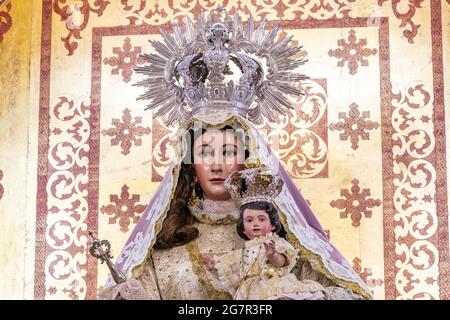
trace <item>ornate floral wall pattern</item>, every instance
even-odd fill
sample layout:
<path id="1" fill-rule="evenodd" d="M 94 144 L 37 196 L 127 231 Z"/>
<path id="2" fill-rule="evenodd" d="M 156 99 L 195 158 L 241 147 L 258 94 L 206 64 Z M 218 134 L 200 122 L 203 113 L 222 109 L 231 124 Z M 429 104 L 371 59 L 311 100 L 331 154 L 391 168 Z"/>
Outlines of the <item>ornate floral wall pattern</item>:
<path id="1" fill-rule="evenodd" d="M 334 57 L 340 59 L 337 64 L 338 67 L 344 67 L 344 65 L 347 65 L 350 74 L 354 76 L 357 72 L 359 66 L 363 67 L 367 67 L 369 65 L 369 61 L 365 58 L 374 55 L 378 52 L 376 48 L 367 48 L 367 38 L 357 38 L 356 33 L 352 28 L 349 32 L 347 40 L 343 39 L 339 39 L 337 43 L 340 48 L 332 50 L 330 49 L 328 53 L 329 57 Z"/>
<path id="2" fill-rule="evenodd" d="M 371 194 L 369 188 L 360 188 L 358 179 L 354 179 L 351 181 L 352 185 L 350 190 L 346 189 L 341 189 L 340 195 L 345 198 L 343 199 L 332 200 L 330 203 L 331 207 L 341 209 L 345 209 L 340 212 L 340 218 L 344 219 L 350 216 L 352 223 L 353 227 L 358 227 L 360 224 L 363 217 L 367 219 L 372 217 L 372 212 L 371 208 L 378 207 L 382 204 L 381 200 L 377 199 L 370 198 Z"/>
<path id="3" fill-rule="evenodd" d="M 297 18 L 306 19 L 320 19 L 341 18 L 348 17 L 351 10 L 351 5 L 357 0 L 349 0 L 341 1 L 337 0 L 311 1 L 300 1 L 292 2 L 294 1 L 283 0 L 282 2 L 286 7 L 284 14 L 285 19 L 293 19 Z"/>
<path id="4" fill-rule="evenodd" d="M 444 79 L 449 78 L 447 56 L 450 31 L 446 27 L 449 20 L 448 1 L 420 0 L 379 0 L 369 3 L 353 0 L 315 0 L 223 1 L 224 8 L 252 14 L 257 22 L 266 17 L 269 27 L 281 20 L 284 31 L 279 37 L 291 36 L 303 46 L 309 62 L 298 69 L 312 78 L 301 84 L 307 95 L 296 99 L 291 97 L 294 108 L 286 117 L 278 117 L 275 124 L 264 123 L 258 127 L 269 143 L 279 145 L 278 156 L 318 217 L 328 236 L 374 292 L 376 299 L 449 299 L 449 283 L 447 152 L 448 89 Z M 107 271 L 87 253 L 89 229 L 112 241 L 116 250 L 120 249 L 168 167 L 173 150 L 169 140 L 174 131 L 144 111 L 145 106 L 133 98 L 141 93 L 131 85 L 138 76 L 134 74 L 133 67 L 140 63 L 138 55 L 151 50 L 148 39 L 158 39 L 159 28 L 168 28 L 171 21 L 178 21 L 187 15 L 194 20 L 200 10 L 211 10 L 217 3 L 204 0 L 182 1 L 104 0 L 43 0 L 39 5 L 39 19 L 29 19 L 42 24 L 42 32 L 33 41 L 33 46 L 41 49 L 31 63 L 38 66 L 30 78 L 39 79 L 38 88 L 30 89 L 30 105 L 39 105 L 39 119 L 30 119 L 29 132 L 37 132 L 37 154 L 28 155 L 38 169 L 26 179 L 37 179 L 36 193 L 35 239 L 30 244 L 35 252 L 33 260 L 21 264 L 34 265 L 26 283 L 17 286 L 23 288 L 33 286 L 25 298 L 48 299 L 94 299 Z M 13 29 L 20 23 L 15 1 L 6 0 L 0 6 L 0 46 L 3 51 L 17 32 Z M 11 190 L 8 162 L 2 164 L 0 174 L 0 210 L 15 211 L 9 206 Z M 76 85 L 64 78 L 69 65 L 85 68 Z M 14 152 L 14 148 L 7 149 L 1 140 L 0 149 Z M 24 279 L 23 271 L 17 270 L 17 279 Z"/>
<path id="5" fill-rule="evenodd" d="M 53 11 L 60 16 L 62 22 L 63 20 L 68 31 L 67 36 L 60 38 L 68 52 L 69 56 L 74 54 L 75 51 L 78 47 L 78 42 L 72 39 L 83 40 L 81 33 L 88 25 L 91 13 L 95 13 L 98 17 L 102 16 L 107 6 L 110 5 L 110 1 L 102 0 L 79 0 L 82 4 L 76 3 L 68 4 L 61 7 L 61 4 L 65 4 L 67 0 L 55 0 L 53 3 Z"/>
<path id="6" fill-rule="evenodd" d="M 439 273 L 439 254 L 437 246 L 438 228 L 439 224 L 436 209 L 436 205 L 432 198 L 436 193 L 436 170 L 431 157 L 435 151 L 435 138 L 432 134 L 434 123 L 429 120 L 433 118 L 433 97 L 431 89 L 422 83 L 414 83 L 406 88 L 393 88 L 392 95 L 392 102 L 394 109 L 392 120 L 395 131 L 393 138 L 395 145 L 393 149 L 395 165 L 394 170 L 395 178 L 394 183 L 395 189 L 395 234 L 397 238 L 395 261 L 399 271 L 396 278 L 396 288 L 401 295 L 412 299 L 419 298 L 439 299 L 438 281 Z"/>
<path id="7" fill-rule="evenodd" d="M 407 0 L 407 7 L 403 2 L 401 6 L 400 0 L 391 0 L 391 7 L 393 12 L 395 16 L 400 22 L 399 28 L 404 28 L 403 34 L 409 43 L 414 43 L 414 39 L 416 36 L 421 25 L 414 23 L 413 19 L 416 13 L 416 10 L 421 8 L 425 0 Z M 378 0 L 378 5 L 383 6 L 389 0 Z M 408 8 L 406 12 L 404 10 L 405 6 L 406 7 Z M 402 6 L 403 10 L 399 8 Z"/>
<path id="8" fill-rule="evenodd" d="M 352 260 L 354 270 L 360 274 L 360 275 L 368 285 L 371 288 L 379 287 L 383 284 L 383 280 L 380 278 L 374 278 L 372 268 L 367 268 L 362 266 L 361 264 L 362 262 L 360 258 L 356 257 Z"/>
<path id="9" fill-rule="evenodd" d="M 11 16 L 10 12 L 12 8 L 12 4 L 10 0 L 7 0 L 5 6 L 5 7 L 0 10 L 0 43 L 2 43 L 5 34 L 11 29 L 13 22 L 12 16 Z"/>
<path id="10" fill-rule="evenodd" d="M 126 107 L 123 111 L 122 119 L 112 119 L 111 124 L 114 126 L 110 128 L 102 130 L 102 135 L 112 137 L 111 142 L 111 146 L 116 146 L 120 144 L 121 149 L 122 149 L 121 153 L 124 155 L 128 155 L 132 146 L 141 146 L 142 141 L 139 137 L 150 134 L 151 131 L 150 128 L 141 126 L 138 124 L 142 123 L 142 117 L 134 117 L 134 121 L 132 121 L 131 110 Z"/>
<path id="11" fill-rule="evenodd" d="M 133 74 L 133 69 L 139 64 L 143 63 L 143 59 L 139 56 L 141 53 L 141 47 L 132 47 L 130 38 L 126 37 L 123 42 L 122 48 L 118 47 L 113 47 L 113 54 L 117 56 L 107 57 L 103 60 L 104 64 L 112 66 L 111 75 L 117 75 L 120 71 L 122 78 L 122 80 L 126 83 L 130 82 Z"/>
<path id="12" fill-rule="evenodd" d="M 327 177 L 327 132 L 326 128 L 327 118 L 327 104 L 326 83 L 326 79 L 311 79 L 303 82 L 298 88 L 303 90 L 306 94 L 294 101 L 294 109 L 290 110 L 285 117 L 277 116 L 275 123 L 270 123 L 266 121 L 262 124 L 256 126 L 278 154 L 280 159 L 294 178 Z"/>
<path id="13" fill-rule="evenodd" d="M 349 17 L 352 10 L 352 5 L 357 0 L 315 0 L 297 1 L 281 0 L 267 1 L 251 0 L 247 1 L 235 0 L 228 0 L 221 3 L 224 8 L 232 13 L 238 11 L 242 13 L 245 20 L 248 15 L 252 14 L 258 22 L 263 16 L 270 20 L 284 19 L 287 20 L 305 19 L 312 20 L 340 18 Z M 171 2 L 167 0 L 159 1 L 129 0 L 120 0 L 119 8 L 124 12 L 129 24 L 139 24 L 162 25 L 172 19 L 174 20 L 181 19 L 186 15 L 191 16 L 191 20 L 201 9 L 206 12 L 213 9 L 218 3 L 205 0 L 181 1 L 175 1 Z"/>
<path id="14" fill-rule="evenodd" d="M 344 141 L 349 140 L 351 143 L 351 147 L 354 151 L 358 149 L 360 140 L 370 140 L 370 134 L 368 130 L 372 130 L 376 129 L 380 126 L 378 122 L 369 120 L 370 116 L 370 111 L 366 111 L 360 112 L 359 107 L 356 103 L 352 103 L 349 108 L 348 114 L 340 111 L 339 116 L 340 121 L 329 125 L 329 129 L 332 131 L 343 131 L 339 136 L 340 140 Z"/>
<path id="15" fill-rule="evenodd" d="M 154 153 L 153 151 L 152 172 L 152 181 L 161 181 L 163 176 L 167 169 L 171 159 L 170 156 L 173 151 L 171 144 L 171 138 L 174 134 L 174 130 L 165 126 L 161 119 L 156 119 L 152 122 L 153 126 L 153 133 L 152 137 L 153 147 Z"/>
<path id="16" fill-rule="evenodd" d="M 136 194 L 130 195 L 129 191 L 128 193 L 129 188 L 126 184 L 122 186 L 120 195 L 114 194 L 110 195 L 110 200 L 111 204 L 103 205 L 100 209 L 101 212 L 110 216 L 109 221 L 110 224 L 115 224 L 119 219 L 120 231 L 125 232 L 129 231 L 129 226 L 132 221 L 135 225 L 137 223 L 141 215 L 145 209 L 145 205 L 139 204 L 138 203 L 140 200 L 140 195 Z"/>
<path id="17" fill-rule="evenodd" d="M 87 188 L 89 161 L 88 155 L 89 151 L 88 141 L 90 134 L 89 117 L 91 113 L 89 102 L 80 102 L 65 96 L 61 96 L 52 104 L 50 124 L 51 133 L 49 137 L 49 164 L 50 168 L 47 185 L 48 193 L 47 205 L 48 209 L 45 239 L 47 243 L 45 265 L 44 269 L 47 275 L 45 283 L 45 289 L 47 293 L 58 293 L 66 295 L 73 299 L 83 299 L 86 294 L 87 285 L 86 280 L 87 271 L 86 264 L 87 241 L 86 232 L 88 213 L 88 192 Z"/>

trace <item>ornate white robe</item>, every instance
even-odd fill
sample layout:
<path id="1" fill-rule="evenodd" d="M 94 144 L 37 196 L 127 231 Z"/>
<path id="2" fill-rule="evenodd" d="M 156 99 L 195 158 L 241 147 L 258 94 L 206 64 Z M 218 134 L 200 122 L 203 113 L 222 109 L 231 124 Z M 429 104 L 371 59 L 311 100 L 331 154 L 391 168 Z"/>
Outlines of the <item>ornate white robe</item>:
<path id="1" fill-rule="evenodd" d="M 186 300 L 229 299 L 233 298 L 226 286 L 218 278 L 216 273 L 208 271 L 203 264 L 202 254 L 209 253 L 218 256 L 244 248 L 245 241 L 238 236 L 236 230 L 236 223 L 239 216 L 239 212 L 234 201 L 212 201 L 204 200 L 201 207 L 190 208 L 196 219 L 194 225 L 199 231 L 199 237 L 185 245 L 163 250 L 153 250 L 152 254 L 147 256 L 143 269 L 135 278 L 114 286 L 101 289 L 98 294 L 99 299 L 116 299 L 119 295 L 125 299 L 141 299 Z M 327 288 L 325 298 L 334 299 L 349 299 L 360 298 L 347 290 L 335 286 L 330 280 L 314 271 L 308 263 L 296 263 L 297 273 L 303 278 L 308 278 L 325 285 L 334 285 Z"/>

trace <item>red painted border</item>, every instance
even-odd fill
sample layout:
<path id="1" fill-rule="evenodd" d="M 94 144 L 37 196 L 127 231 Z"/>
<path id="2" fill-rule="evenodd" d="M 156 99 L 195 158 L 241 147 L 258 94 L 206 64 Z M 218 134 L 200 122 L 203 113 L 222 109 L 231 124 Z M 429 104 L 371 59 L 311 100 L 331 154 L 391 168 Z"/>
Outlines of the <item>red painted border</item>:
<path id="1" fill-rule="evenodd" d="M 383 18 L 383 22 L 379 31 L 379 65 L 380 69 L 381 117 L 382 153 L 383 201 L 383 205 L 384 261 L 384 273 L 385 299 L 395 299 L 398 293 L 396 289 L 395 282 L 396 269 L 395 264 L 396 257 L 395 252 L 395 236 L 394 232 L 395 224 L 394 220 L 395 210 L 393 201 L 395 189 L 393 179 L 393 164 L 392 135 L 394 131 L 392 124 L 392 114 L 391 93 L 390 70 L 389 28 L 388 18 Z"/>
<path id="2" fill-rule="evenodd" d="M 49 173 L 48 157 L 49 143 L 49 131 L 50 111 L 49 107 L 50 103 L 50 79 L 51 57 L 52 12 L 52 0 L 43 0 L 42 5 L 42 20 L 41 41 L 40 82 L 39 117 L 39 125 L 37 181 L 36 223 L 35 268 L 35 284 L 34 291 L 35 299 L 44 299 L 45 295 L 45 261 L 47 256 L 46 247 L 46 217 L 48 212 L 47 203 L 47 193 L 46 189 Z"/>
<path id="3" fill-rule="evenodd" d="M 440 291 L 440 298 L 446 300 L 450 299 L 450 285 L 449 278 L 450 268 L 449 245 L 447 181 L 446 142 L 445 115 L 444 92 L 444 74 L 443 59 L 442 30 L 441 1 L 437 0 L 431 0 L 431 10 L 430 14 L 431 22 L 432 54 L 433 86 L 434 99 L 433 110 L 434 135 L 436 143 L 434 156 L 436 175 L 436 192 L 435 201 L 437 209 L 438 225 L 438 231 L 439 273 L 438 279 Z"/>

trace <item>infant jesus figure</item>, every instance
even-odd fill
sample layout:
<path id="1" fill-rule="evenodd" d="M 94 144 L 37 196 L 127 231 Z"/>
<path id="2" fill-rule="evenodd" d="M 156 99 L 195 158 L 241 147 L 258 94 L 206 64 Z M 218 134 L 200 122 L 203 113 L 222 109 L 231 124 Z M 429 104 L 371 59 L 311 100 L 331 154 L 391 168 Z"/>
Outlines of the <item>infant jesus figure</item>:
<path id="1" fill-rule="evenodd" d="M 273 204 L 273 200 L 282 190 L 283 182 L 278 176 L 263 168 L 255 168 L 234 172 L 225 182 L 225 186 L 231 195 L 240 205 L 240 216 L 236 229 L 238 235 L 246 241 L 243 249 L 235 250 L 221 256 L 211 255 L 204 255 L 203 260 L 206 268 L 216 274 L 218 278 L 235 300 L 269 300 L 278 299 L 313 300 L 325 298 L 325 288 L 320 284 L 311 280 L 299 280 L 291 271 L 297 261 L 298 251 L 285 239 L 286 233 Z"/>

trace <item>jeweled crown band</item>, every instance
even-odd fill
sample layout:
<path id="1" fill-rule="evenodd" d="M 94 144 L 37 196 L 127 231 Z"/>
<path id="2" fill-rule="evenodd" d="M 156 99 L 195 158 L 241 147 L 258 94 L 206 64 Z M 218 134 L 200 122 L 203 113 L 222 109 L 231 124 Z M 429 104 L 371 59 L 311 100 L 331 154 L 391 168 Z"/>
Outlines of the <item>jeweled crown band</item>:
<path id="1" fill-rule="evenodd" d="M 234 172 L 226 179 L 224 184 L 231 197 L 237 201 L 241 207 L 246 204 L 254 202 L 263 202 L 272 203 L 282 190 L 283 182 L 280 176 L 263 167 L 258 167 Z"/>

